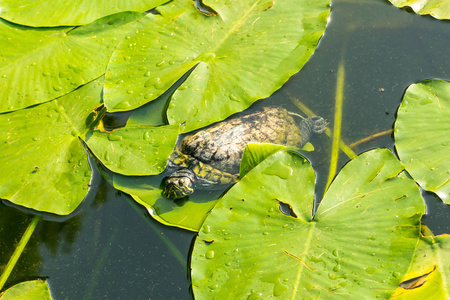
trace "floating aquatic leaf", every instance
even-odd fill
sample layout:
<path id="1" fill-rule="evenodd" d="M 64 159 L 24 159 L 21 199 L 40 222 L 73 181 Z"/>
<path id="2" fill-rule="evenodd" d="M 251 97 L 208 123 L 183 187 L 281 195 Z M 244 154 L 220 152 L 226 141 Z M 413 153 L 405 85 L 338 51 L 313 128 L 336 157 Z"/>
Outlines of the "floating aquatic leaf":
<path id="1" fill-rule="evenodd" d="M 406 91 L 399 109 L 394 133 L 397 151 L 402 162 L 410 174 L 421 187 L 437 194 L 445 203 L 450 204 L 450 87 L 450 83 L 442 80 L 429 80 L 409 86 Z"/>
<path id="2" fill-rule="evenodd" d="M 153 218 L 166 225 L 178 227 L 194 231 L 198 231 L 207 215 L 216 204 L 223 191 L 203 191 L 197 192 L 189 197 L 189 200 L 184 199 L 176 200 L 168 199 L 162 195 L 162 191 L 161 184 L 163 177 L 132 177 L 122 176 L 115 174 L 113 178 L 114 183 L 114 187 L 131 195 L 135 201 L 146 207 Z M 241 177 L 252 168 L 264 159 L 276 152 L 282 150 L 293 149 L 293 147 L 269 144 L 260 144 L 250 143 L 245 150 L 241 163 Z M 304 148 L 310 149 L 311 144 L 307 143 Z"/>
<path id="3" fill-rule="evenodd" d="M 363 299 L 388 298 L 399 284 L 407 270 L 419 237 L 420 219 L 424 211 L 424 204 L 419 190 L 413 181 L 406 176 L 400 163 L 389 150 L 379 149 L 364 153 L 346 165 L 329 188 L 314 217 L 312 215 L 314 192 L 314 172 L 308 162 L 296 153 L 279 152 L 266 159 L 252 170 L 224 195 L 205 221 L 195 243 L 191 260 L 193 288 L 196 299 L 251 299 L 277 297 L 281 299 L 315 299 L 346 298 Z"/>
<path id="4" fill-rule="evenodd" d="M 168 159 L 174 148 L 177 139 L 179 128 L 178 124 L 158 127 L 127 127 L 118 129 L 111 132 L 91 131 L 87 134 L 85 140 L 88 146 L 95 156 L 110 170 L 117 173 L 125 175 L 154 175 L 163 172 Z"/>
<path id="5" fill-rule="evenodd" d="M 438 236 L 425 236 L 421 238 L 415 252 L 411 266 L 401 286 L 391 298 L 392 299 L 418 300 L 423 299 L 450 299 L 450 274 L 448 270 L 450 270 L 450 235 L 440 235 Z"/>
<path id="6" fill-rule="evenodd" d="M 169 124 L 186 122 L 185 132 L 193 130 L 223 119 L 250 106 L 254 101 L 269 96 L 302 67 L 313 52 L 325 28 L 329 10 L 329 0 L 298 0 L 274 1 L 247 0 L 225 4 L 218 1 L 204 1 L 205 4 L 217 11 L 218 16 L 207 16 L 200 13 L 189 0 L 178 0 L 157 8 L 161 15 L 148 15 L 135 27 L 137 34 L 130 35 L 130 39 L 122 42 L 114 53 L 108 66 L 105 87 L 105 103 L 110 112 L 134 109 L 158 97 L 167 90 L 188 71 L 196 67 L 174 94 L 167 111 Z"/>
<path id="7" fill-rule="evenodd" d="M 165 225 L 173 226 L 193 231 L 198 231 L 208 213 L 215 205 L 222 191 L 210 191 L 201 193 L 197 193 L 190 196 L 189 200 L 184 199 L 174 200 L 166 198 L 162 194 L 162 190 L 160 187 L 163 176 L 133 177 L 114 174 L 113 179 L 113 183 L 115 188 L 131 195 L 134 200 L 145 207 L 153 218 Z"/>
<path id="8" fill-rule="evenodd" d="M 246 147 L 243 154 L 240 166 L 240 171 L 239 173 L 241 178 L 245 176 L 248 172 L 265 159 L 269 157 L 275 153 L 282 150 L 287 150 L 294 151 L 301 150 L 294 147 L 288 147 L 281 145 L 273 144 L 253 143 L 249 143 Z M 314 149 L 311 143 L 307 143 L 301 148 L 306 151 L 313 151 Z"/>
<path id="9" fill-rule="evenodd" d="M 67 214 L 73 211 L 80 203 L 86 194 L 91 176 L 91 172 L 86 157 L 86 153 L 80 139 L 89 129 L 86 125 L 86 119 L 95 108 L 101 104 L 101 93 L 103 80 L 96 80 L 63 97 L 30 108 L 8 113 L 0 114 L 0 164 L 6 171 L 0 173 L 0 198 L 8 200 L 16 204 L 37 210 L 60 214 Z"/>
<path id="10" fill-rule="evenodd" d="M 145 12 L 168 1 L 166 0 L 135 0 L 131 1 L 115 0 L 80 0 L 76 1 L 54 0 L 0 0 L 0 17 L 15 23 L 30 26 L 40 27 L 47 26 L 60 26 L 83 25 L 90 23 L 100 18 L 117 13 L 125 11 Z"/>
<path id="11" fill-rule="evenodd" d="M 10 288 L 0 294 L 0 299 L 3 300 L 51 300 L 52 298 L 46 281 L 42 280 L 34 280 L 32 281 L 28 281 L 17 284 Z"/>
<path id="12" fill-rule="evenodd" d="M 422 15 L 429 14 L 434 17 L 438 19 L 450 19 L 450 0 L 389 0 L 392 4 L 398 7 L 403 7 L 407 6 L 412 8 L 416 13 Z"/>
<path id="13" fill-rule="evenodd" d="M 86 26 L 75 28 L 69 27 L 46 29 L 31 28 L 15 25 L 0 19 L 0 89 L 0 112 L 12 111 L 47 101 L 68 93 L 80 86 L 97 78 L 104 73 L 108 60 L 119 41 L 123 39 L 128 31 L 130 24 L 144 14 L 127 12 L 106 17 Z"/>

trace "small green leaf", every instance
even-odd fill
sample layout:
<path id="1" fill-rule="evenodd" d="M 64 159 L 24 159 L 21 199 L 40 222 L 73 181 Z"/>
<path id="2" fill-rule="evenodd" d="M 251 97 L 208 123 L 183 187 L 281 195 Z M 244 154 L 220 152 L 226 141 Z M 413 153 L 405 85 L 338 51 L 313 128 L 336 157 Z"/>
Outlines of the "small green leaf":
<path id="1" fill-rule="evenodd" d="M 424 15 L 429 14 L 434 17 L 438 19 L 450 19 L 450 0 L 389 0 L 392 4 L 398 7 L 406 7 L 406 6 L 410 7 L 418 14 Z"/>
<path id="2" fill-rule="evenodd" d="M 137 33 L 130 36 L 128 40 L 122 42 L 114 53 L 108 66 L 105 87 L 105 104 L 111 112 L 135 109 L 156 98 L 166 91 L 182 76 L 195 67 L 184 83 L 175 92 L 168 107 L 167 116 L 170 124 L 186 122 L 185 133 L 217 121 L 222 120 L 236 112 L 244 110 L 257 100 L 269 96 L 286 82 L 290 77 L 301 69 L 313 52 L 325 28 L 329 12 L 329 0 L 288 0 L 276 2 L 272 1 L 248 0 L 225 4 L 219 1 L 210 1 L 205 4 L 217 11 L 218 16 L 208 16 L 201 14 L 190 0 L 178 0 L 157 8 L 161 15 L 147 15 L 135 28 Z"/>
<path id="3" fill-rule="evenodd" d="M 91 176 L 91 172 L 80 137 L 84 136 L 89 129 L 86 125 L 86 119 L 94 109 L 100 105 L 103 79 L 92 82 L 63 97 L 30 108 L 8 113 L 0 114 L 0 164 L 5 171 L 0 173 L 0 198 L 9 200 L 15 204 L 42 211 L 65 215 L 70 213 L 80 204 L 87 192 Z"/>
<path id="4" fill-rule="evenodd" d="M 249 143 L 244 150 L 240 166 L 240 171 L 239 173 L 241 178 L 245 176 L 248 172 L 261 162 L 275 153 L 279 151 L 286 150 L 292 151 L 300 153 L 302 150 L 307 151 L 313 151 L 314 149 L 311 143 L 308 142 L 303 146 L 301 150 L 295 147 L 289 147 L 281 145 L 273 144 L 253 143 Z"/>
<path id="5" fill-rule="evenodd" d="M 25 27 L 12 24 L 0 19 L 0 89 L 0 112 L 13 111 L 51 100 L 66 94 L 104 74 L 107 63 L 118 42 L 124 38 L 129 29 L 130 23 L 140 18 L 143 14 L 127 12 L 106 17 L 86 26 L 75 28 L 68 27 L 47 29 Z"/>
<path id="6" fill-rule="evenodd" d="M 239 173 L 241 178 L 245 176 L 248 172 L 265 159 L 270 156 L 277 152 L 282 150 L 286 150 L 286 146 L 279 145 L 273 144 L 267 144 L 249 143 L 244 150 L 240 166 L 240 171 Z"/>
<path id="7" fill-rule="evenodd" d="M 157 6 L 167 2 L 167 0 L 135 0 L 131 1 L 113 0 L 79 0 L 75 1 L 55 0 L 0 0 L 0 17 L 15 23 L 34 27 L 84 25 L 106 16 L 125 11 L 145 12 Z"/>
<path id="8" fill-rule="evenodd" d="M 401 104 L 398 110 L 394 133 L 397 151 L 402 162 L 415 181 L 424 189 L 436 193 L 445 203 L 450 204 L 450 87 L 450 83 L 442 80 L 428 80 L 409 86 L 405 93 Z"/>
<path id="9" fill-rule="evenodd" d="M 169 125 L 160 127 L 127 127 L 118 129 L 111 132 L 91 131 L 87 134 L 85 140 L 89 148 L 100 161 L 110 170 L 116 173 L 127 175 L 154 175 L 163 172 L 169 157 L 172 152 L 178 137 L 179 125 Z"/>
<path id="10" fill-rule="evenodd" d="M 314 170 L 304 158 L 293 152 L 278 152 L 261 162 L 225 194 L 206 219 L 195 242 L 191 261 L 193 290 L 196 299 L 268 299 L 272 297 L 283 299 L 319 299 L 344 298 L 365 299 L 388 298 L 397 287 L 408 268 L 419 237 L 420 219 L 425 209 L 418 186 L 402 172 L 403 166 L 388 149 L 379 149 L 364 153 L 347 164 L 332 183 L 313 218 L 312 213 L 314 197 Z"/>
<path id="11" fill-rule="evenodd" d="M 212 191 L 201 193 L 197 193 L 190 196 L 189 200 L 183 199 L 176 200 L 168 199 L 162 195 L 161 183 L 163 176 L 135 177 L 125 176 L 114 173 L 113 182 L 115 188 L 131 195 L 134 200 L 145 207 L 153 218 L 165 225 L 177 227 L 197 232 L 200 228 L 209 211 L 215 206 L 222 191 Z"/>
<path id="12" fill-rule="evenodd" d="M 51 300 L 52 298 L 46 281 L 42 280 L 34 280 L 32 281 L 28 281 L 17 284 L 5 291 L 0 294 L 0 299 L 3 300 Z"/>

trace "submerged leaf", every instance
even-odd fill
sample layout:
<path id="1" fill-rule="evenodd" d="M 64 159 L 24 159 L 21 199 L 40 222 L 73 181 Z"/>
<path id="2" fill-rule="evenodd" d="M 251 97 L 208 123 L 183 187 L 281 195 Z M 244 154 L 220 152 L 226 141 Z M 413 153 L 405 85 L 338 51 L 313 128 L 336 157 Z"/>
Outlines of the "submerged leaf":
<path id="1" fill-rule="evenodd" d="M 46 281 L 42 280 L 34 280 L 32 281 L 28 281 L 17 284 L 10 288 L 0 294 L 0 299 L 3 300 L 51 300 L 52 298 Z"/>
<path id="2" fill-rule="evenodd" d="M 0 17 L 9 21 L 23 25 L 39 27 L 48 26 L 60 26 L 85 25 L 105 16 L 125 11 L 145 12 L 157 6 L 167 2 L 167 0 L 135 0 L 131 1 L 115 0 L 79 0 L 75 1 L 57 0 L 0 0 Z"/>
<path id="3" fill-rule="evenodd" d="M 450 0 L 389 0 L 392 4 L 398 7 L 406 7 L 406 6 L 410 7 L 418 14 L 424 15 L 429 14 L 434 17 L 438 19 L 450 19 Z"/>
<path id="4" fill-rule="evenodd" d="M 273 155 L 254 168 L 232 188 L 228 192 L 210 213 L 196 239 L 191 260 L 193 288 L 196 299 L 249 299 L 277 297 L 281 299 L 315 299 L 346 298 L 363 299 L 388 298 L 399 284 L 409 265 L 419 236 L 421 216 L 424 212 L 424 204 L 419 190 L 413 181 L 402 173 L 403 167 L 389 150 L 379 150 L 364 153 L 346 165 L 330 186 L 313 219 L 312 212 L 314 193 L 314 173 L 309 163 L 296 153 L 279 152 Z M 290 175 L 283 170 L 287 168 L 293 170 Z"/>
<path id="5" fill-rule="evenodd" d="M 448 271 L 450 268 L 450 235 L 440 235 L 438 236 L 426 236 L 421 238 L 415 252 L 411 266 L 403 281 L 410 282 L 414 282 L 414 286 L 402 284 L 391 298 L 392 299 L 418 300 L 423 299 L 450 299 L 450 274 Z"/>
<path id="6" fill-rule="evenodd" d="M 51 100 L 68 93 L 80 86 L 104 74 L 107 62 L 117 44 L 128 31 L 129 24 L 142 16 L 142 14 L 128 12 L 106 17 L 86 26 L 75 28 L 68 27 L 47 29 L 39 28 L 31 28 L 15 25 L 0 19 L 0 89 L 0 112 L 12 111 Z"/>
<path id="7" fill-rule="evenodd" d="M 424 189 L 436 193 L 445 203 L 450 204 L 450 87 L 450 83 L 442 80 L 429 80 L 411 85 L 406 91 L 401 104 L 399 108 L 394 133 L 397 151 L 402 162 L 415 181 Z"/>
<path id="8" fill-rule="evenodd" d="M 100 161 L 110 170 L 117 173 L 125 175 L 154 175 L 163 172 L 169 157 L 172 152 L 177 140 L 179 125 L 169 125 L 158 127 L 127 127 L 118 129 L 111 132 L 91 131 L 87 134 L 85 140 L 89 148 Z"/>
<path id="9" fill-rule="evenodd" d="M 0 149 L 0 164 L 5 171 L 0 173 L 0 198 L 6 199 L 16 204 L 37 210 L 66 215 L 71 212 L 80 204 L 87 192 L 91 174 L 85 151 L 80 139 L 89 129 L 86 124 L 86 119 L 95 108 L 101 104 L 100 94 L 102 89 L 103 80 L 96 80 L 63 97 L 30 108 L 8 113 L 0 114 L 0 142 L 3 144 Z"/>
<path id="10" fill-rule="evenodd" d="M 207 16 L 198 12 L 191 0 L 178 0 L 157 8 L 161 15 L 147 15 L 136 27 L 136 33 L 120 45 L 113 55 L 107 70 L 107 80 L 105 84 L 105 103 L 110 112 L 134 109 L 158 97 L 167 90 L 188 71 L 196 67 L 174 94 L 167 112 L 169 124 L 186 122 L 185 132 L 193 130 L 224 119 L 234 113 L 243 110 L 259 99 L 269 96 L 302 67 L 313 52 L 324 30 L 329 12 L 329 0 L 289 0 L 276 2 L 272 1 L 246 0 L 226 4 L 216 1 L 203 2 L 217 12 L 218 16 Z"/>

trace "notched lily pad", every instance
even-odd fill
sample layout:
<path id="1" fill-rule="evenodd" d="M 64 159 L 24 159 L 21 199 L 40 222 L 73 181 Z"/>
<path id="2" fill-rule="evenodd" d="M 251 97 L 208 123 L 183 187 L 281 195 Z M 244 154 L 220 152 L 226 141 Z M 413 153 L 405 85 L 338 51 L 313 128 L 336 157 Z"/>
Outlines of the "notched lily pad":
<path id="1" fill-rule="evenodd" d="M 424 204 L 418 188 L 413 181 L 404 174 L 402 165 L 389 150 L 380 149 L 367 152 L 348 163 L 332 183 L 313 218 L 312 213 L 314 194 L 314 170 L 304 158 L 293 152 L 278 152 L 261 162 L 227 192 L 206 219 L 195 242 L 191 260 L 193 289 L 196 299 L 224 298 L 267 299 L 273 297 L 284 299 L 314 299 L 345 298 L 365 299 L 388 298 L 397 287 L 407 270 L 419 237 L 421 216 L 424 212 Z M 287 206 L 290 211 L 281 211 L 280 204 Z M 286 168 L 292 169 L 292 174 L 285 173 Z"/>
<path id="2" fill-rule="evenodd" d="M 42 280 L 34 280 L 32 281 L 28 281 L 17 284 L 10 288 L 0 294 L 0 299 L 3 300 L 51 300 L 52 298 L 46 281 Z"/>
<path id="3" fill-rule="evenodd" d="M 450 87 L 450 83 L 442 80 L 427 80 L 408 87 L 399 108 L 394 133 L 397 151 L 402 162 L 415 181 L 424 189 L 436 193 L 445 203 L 450 204 Z"/>
<path id="4" fill-rule="evenodd" d="M 180 199 L 176 200 L 168 199 L 162 195 L 162 190 L 160 186 L 164 175 L 160 176 L 139 177 L 125 176 L 114 173 L 113 180 L 113 184 L 115 188 L 131 195 L 134 200 L 145 207 L 154 219 L 165 225 L 178 227 L 192 231 L 198 231 L 202 224 L 207 214 L 215 205 L 222 191 L 211 191 L 193 194 L 187 199 Z"/>
<path id="5" fill-rule="evenodd" d="M 193 71 L 173 95 L 166 114 L 170 124 L 186 122 L 185 133 L 223 119 L 250 106 L 255 101 L 269 96 L 283 84 L 295 73 L 299 71 L 313 52 L 325 28 L 330 9 L 328 0 L 289 0 L 276 2 L 270 1 L 246 0 L 226 4 L 204 0 L 204 4 L 212 8 L 218 15 L 213 17 L 200 14 L 191 0 L 178 0 L 157 8 L 161 15 L 147 15 L 135 28 L 137 33 L 132 35 L 126 42 L 122 42 L 114 53 L 108 66 L 105 87 L 105 103 L 110 112 L 134 109 L 155 99 L 170 88 L 174 83 L 195 66 Z"/>
<path id="6" fill-rule="evenodd" d="M 416 248 L 415 254 L 412 261 L 411 266 L 402 283 L 390 299 L 406 299 L 410 300 L 429 299 L 450 299 L 450 274 L 448 271 L 450 268 L 450 235 L 446 234 L 437 236 L 432 235 L 422 236 Z"/>
<path id="7" fill-rule="evenodd" d="M 91 131 L 87 133 L 85 140 L 89 148 L 100 161 L 110 170 L 116 173 L 132 176 L 135 175 L 155 175 L 163 172 L 167 162 L 168 158 L 172 152 L 176 142 L 179 130 L 179 125 L 167 125 L 169 126 L 153 127 L 146 126 L 138 127 L 127 127 L 118 129 L 111 132 Z"/>
<path id="8" fill-rule="evenodd" d="M 82 27 L 32 28 L 15 25 L 0 19 L 0 89 L 0 112 L 13 111 L 51 100 L 66 94 L 104 74 L 108 60 L 120 39 L 128 32 L 131 23 L 144 15 L 137 13 L 125 12 L 100 19 L 91 24 Z"/>
<path id="9" fill-rule="evenodd" d="M 63 97 L 30 108 L 8 113 L 0 114 L 0 141 L 3 145 L 0 149 L 0 164 L 5 171 L 0 173 L 0 198 L 8 200 L 16 204 L 37 210 L 64 215 L 70 213 L 80 204 L 87 192 L 91 176 L 91 171 L 86 157 L 86 153 L 80 139 L 90 130 L 86 125 L 86 120 L 93 110 L 101 104 L 101 93 L 103 80 L 96 80 Z"/>
<path id="10" fill-rule="evenodd" d="M 163 179 L 167 174 L 163 173 L 161 176 L 141 177 L 122 176 L 118 174 L 114 174 L 113 179 L 113 184 L 115 188 L 131 195 L 135 201 L 147 208 L 151 216 L 158 221 L 166 225 L 178 227 L 193 231 L 198 231 L 203 223 L 207 215 L 216 204 L 224 190 L 210 191 L 200 191 L 189 196 L 189 199 L 182 199 L 176 200 L 168 199 L 162 195 L 161 183 Z M 241 163 L 241 170 L 240 177 L 242 177 L 252 168 L 266 158 L 281 150 L 295 149 L 291 147 L 269 144 L 259 144 L 251 143 L 245 149 Z"/>
<path id="11" fill-rule="evenodd" d="M 125 11 L 145 12 L 157 6 L 167 2 L 167 0 L 135 0 L 131 1 L 113 0 L 80 0 L 76 1 L 54 0 L 0 0 L 0 16 L 4 19 L 11 21 L 11 22 L 29 26 L 41 27 L 46 26 L 61 26 L 84 25 L 106 16 Z"/>

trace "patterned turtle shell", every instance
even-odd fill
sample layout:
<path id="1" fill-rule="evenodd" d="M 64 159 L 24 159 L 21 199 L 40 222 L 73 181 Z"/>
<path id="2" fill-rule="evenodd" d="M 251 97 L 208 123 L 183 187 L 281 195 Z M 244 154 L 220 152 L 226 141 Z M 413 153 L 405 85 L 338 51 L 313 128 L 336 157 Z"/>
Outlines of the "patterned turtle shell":
<path id="1" fill-rule="evenodd" d="M 246 115 L 231 118 L 187 137 L 177 145 L 169 160 L 167 168 L 171 174 L 163 183 L 164 187 L 163 193 L 166 197 L 174 199 L 182 198 L 193 193 L 195 189 L 220 189 L 235 183 L 238 178 L 240 164 L 244 149 L 250 142 L 269 143 L 300 147 L 309 141 L 311 134 L 324 132 L 327 124 L 322 117 L 316 117 L 303 119 L 298 123 L 294 120 L 293 115 L 283 108 L 276 106 L 271 106 L 258 110 Z"/>

